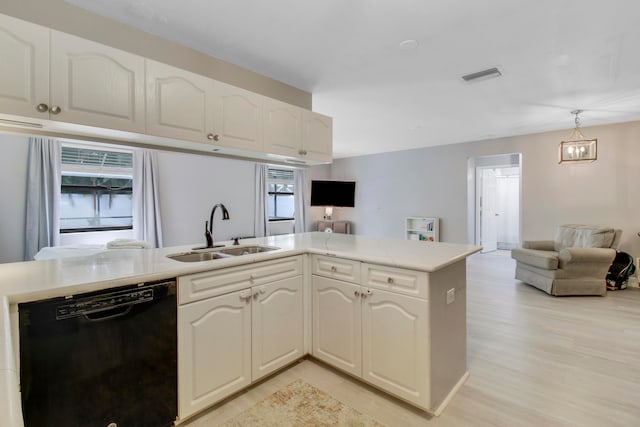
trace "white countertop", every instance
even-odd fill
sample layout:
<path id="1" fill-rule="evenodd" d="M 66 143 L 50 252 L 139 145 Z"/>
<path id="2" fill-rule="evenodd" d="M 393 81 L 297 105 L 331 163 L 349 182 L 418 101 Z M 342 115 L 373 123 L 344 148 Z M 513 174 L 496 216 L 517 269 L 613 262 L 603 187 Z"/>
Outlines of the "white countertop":
<path id="1" fill-rule="evenodd" d="M 313 232 L 242 240 L 241 245 L 275 246 L 281 249 L 261 253 L 200 262 L 180 262 L 165 257 L 170 254 L 191 251 L 197 244 L 157 249 L 107 249 L 99 251 L 88 251 L 86 256 L 16 263 L 0 264 L 0 297 L 2 301 L 0 311 L 0 412 L 8 417 L 3 420 L 9 426 L 23 426 L 22 417 L 19 409 L 18 374 L 13 356 L 8 310 L 10 304 L 37 300 L 156 280 L 305 253 L 323 254 L 396 267 L 430 272 L 434 272 L 481 250 L 478 246 L 459 244 L 424 242 L 331 233 Z M 230 246 L 232 242 L 219 242 Z"/>
<path id="2" fill-rule="evenodd" d="M 459 244 L 424 242 L 331 233 L 313 232 L 242 240 L 241 245 L 275 246 L 281 249 L 262 253 L 200 262 L 181 262 L 169 259 L 166 255 L 193 250 L 196 244 L 157 249 L 106 249 L 99 251 L 91 251 L 85 256 L 16 263 L 0 264 L 0 296 L 6 296 L 10 303 L 19 303 L 131 284 L 163 279 L 188 274 L 305 253 L 328 254 L 351 259 L 410 269 L 433 272 L 481 250 L 476 246 Z M 232 242 L 222 242 L 229 246 Z"/>

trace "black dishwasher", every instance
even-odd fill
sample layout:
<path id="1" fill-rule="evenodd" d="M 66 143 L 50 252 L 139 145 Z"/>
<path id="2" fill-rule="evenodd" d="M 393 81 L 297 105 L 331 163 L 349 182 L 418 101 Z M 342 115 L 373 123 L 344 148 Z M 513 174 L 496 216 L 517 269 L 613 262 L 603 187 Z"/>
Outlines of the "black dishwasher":
<path id="1" fill-rule="evenodd" d="M 26 427 L 52 426 L 133 427 L 157 427 L 173 425 L 177 415 L 177 328 L 176 283 L 174 279 L 34 302 L 19 304 L 20 374 L 23 413 Z"/>

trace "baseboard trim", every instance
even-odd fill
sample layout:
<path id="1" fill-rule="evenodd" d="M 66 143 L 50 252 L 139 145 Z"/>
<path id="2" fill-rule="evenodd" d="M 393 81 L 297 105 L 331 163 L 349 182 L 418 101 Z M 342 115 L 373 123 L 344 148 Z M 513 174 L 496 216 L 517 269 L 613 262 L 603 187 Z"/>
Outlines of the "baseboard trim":
<path id="1" fill-rule="evenodd" d="M 458 391 L 463 385 L 469 376 L 469 372 L 467 370 L 465 373 L 451 390 L 442 402 L 436 409 L 433 413 L 436 416 L 440 416 L 440 415 Z"/>

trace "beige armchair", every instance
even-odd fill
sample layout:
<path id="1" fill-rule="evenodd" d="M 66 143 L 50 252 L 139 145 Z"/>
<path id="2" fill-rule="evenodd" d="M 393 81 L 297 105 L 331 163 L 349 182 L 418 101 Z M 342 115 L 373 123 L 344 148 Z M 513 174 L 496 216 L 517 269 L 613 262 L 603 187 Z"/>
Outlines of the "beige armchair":
<path id="1" fill-rule="evenodd" d="M 554 241 L 525 241 L 522 248 L 511 250 L 511 257 L 516 260 L 516 267 L 515 278 L 538 288 L 552 295 L 558 296 L 577 295 L 606 295 L 606 274 L 615 257 L 617 248 L 621 235 L 621 230 L 615 230 L 609 227 L 570 224 L 558 226 Z"/>

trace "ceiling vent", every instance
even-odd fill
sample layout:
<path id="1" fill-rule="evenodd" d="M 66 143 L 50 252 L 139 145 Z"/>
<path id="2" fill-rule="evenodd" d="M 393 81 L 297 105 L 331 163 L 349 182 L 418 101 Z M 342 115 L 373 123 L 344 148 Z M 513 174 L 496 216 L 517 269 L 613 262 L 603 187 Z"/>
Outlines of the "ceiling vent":
<path id="1" fill-rule="evenodd" d="M 462 76 L 462 79 L 466 82 L 470 83 L 498 77 L 502 76 L 501 71 L 496 67 L 492 68 L 473 73 Z"/>

